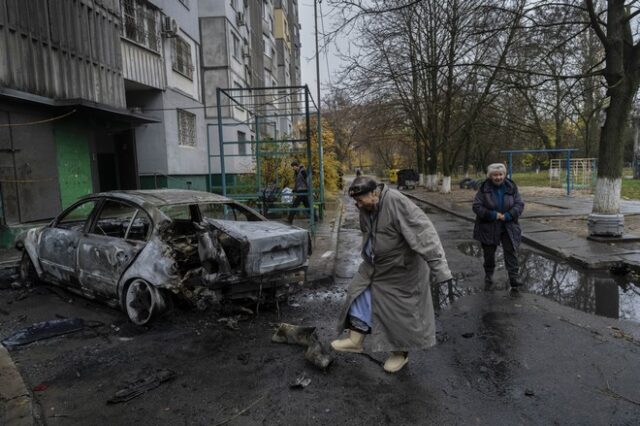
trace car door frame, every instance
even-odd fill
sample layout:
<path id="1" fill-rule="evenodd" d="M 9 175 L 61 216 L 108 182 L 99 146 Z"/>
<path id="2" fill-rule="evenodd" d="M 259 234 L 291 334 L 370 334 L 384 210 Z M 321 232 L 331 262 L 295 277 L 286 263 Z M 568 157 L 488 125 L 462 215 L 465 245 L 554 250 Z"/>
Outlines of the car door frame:
<path id="1" fill-rule="evenodd" d="M 79 286 L 78 278 L 77 274 L 78 246 L 80 240 L 92 222 L 95 215 L 101 205 L 101 199 L 97 198 L 84 198 L 73 204 L 64 210 L 54 219 L 50 225 L 44 228 L 38 238 L 37 253 L 39 263 L 47 281 L 51 281 L 60 284 L 67 285 L 74 288 Z M 84 224 L 82 230 L 76 231 L 58 227 L 60 221 L 68 215 L 71 211 L 88 202 L 93 202 L 95 203 Z M 66 259 L 56 258 L 55 253 L 66 253 Z M 64 260 L 68 260 L 69 265 L 60 262 Z M 51 252 L 48 251 L 49 241 L 51 245 Z"/>
<path id="2" fill-rule="evenodd" d="M 154 223 L 151 215 L 141 206 L 135 203 L 115 197 L 104 197 L 89 226 L 85 231 L 78 244 L 78 269 L 77 273 L 80 286 L 83 292 L 89 297 L 97 297 L 113 299 L 119 299 L 118 286 L 123 275 L 147 244 L 153 231 Z M 125 236 L 127 236 L 132 223 L 140 212 L 146 215 L 149 221 L 149 229 L 144 241 L 133 240 L 117 237 L 93 233 L 105 206 L 110 200 L 132 208 L 137 212 L 131 218 Z"/>

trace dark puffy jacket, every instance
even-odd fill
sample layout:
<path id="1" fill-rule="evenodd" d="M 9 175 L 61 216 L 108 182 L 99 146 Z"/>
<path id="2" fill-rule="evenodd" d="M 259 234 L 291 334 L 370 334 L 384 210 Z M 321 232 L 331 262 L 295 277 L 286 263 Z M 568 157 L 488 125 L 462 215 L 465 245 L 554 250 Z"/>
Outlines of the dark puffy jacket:
<path id="1" fill-rule="evenodd" d="M 294 192 L 298 192 L 300 193 L 308 191 L 307 176 L 306 170 L 304 166 L 300 165 L 297 172 L 295 172 Z"/>
<path id="2" fill-rule="evenodd" d="M 507 222 L 499 221 L 495 218 L 494 212 L 498 211 L 497 201 L 493 191 L 494 186 L 488 178 L 481 185 L 476 194 L 473 203 L 473 211 L 476 215 L 473 238 L 484 244 L 496 245 L 500 245 L 500 235 L 505 229 L 508 234 L 515 249 L 519 247 L 521 240 L 521 229 L 518 223 L 518 220 L 524 209 L 524 204 L 515 183 L 509 179 L 505 179 L 506 190 L 504 196 L 502 213 L 507 213 L 511 216 L 512 220 Z"/>

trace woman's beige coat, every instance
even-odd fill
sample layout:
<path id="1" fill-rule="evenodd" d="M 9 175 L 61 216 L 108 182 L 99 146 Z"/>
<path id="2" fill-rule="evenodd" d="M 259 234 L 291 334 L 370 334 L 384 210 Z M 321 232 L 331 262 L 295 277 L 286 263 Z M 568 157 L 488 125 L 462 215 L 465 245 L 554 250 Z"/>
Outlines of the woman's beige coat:
<path id="1" fill-rule="evenodd" d="M 440 283 L 450 279 L 451 275 L 438 234 L 426 214 L 412 202 L 398 191 L 383 186 L 380 195 L 377 218 L 371 224 L 368 211 L 360 210 L 360 224 L 363 235 L 362 250 L 371 232 L 374 257 L 373 265 L 366 260 L 366 256 L 362 253 L 363 261 L 348 288 L 347 300 L 340 317 L 338 328 L 341 333 L 348 325 L 347 313 L 352 303 L 367 287 L 371 286 L 373 323 L 370 338 L 373 351 L 406 351 L 433 346 L 435 342 L 435 319 L 430 287 L 430 274 L 434 274 L 432 282 Z"/>

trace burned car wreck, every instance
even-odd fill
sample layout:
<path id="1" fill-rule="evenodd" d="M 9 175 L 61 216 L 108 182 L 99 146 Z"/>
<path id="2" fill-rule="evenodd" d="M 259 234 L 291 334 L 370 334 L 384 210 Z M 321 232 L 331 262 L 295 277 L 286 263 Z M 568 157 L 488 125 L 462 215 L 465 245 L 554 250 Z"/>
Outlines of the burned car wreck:
<path id="1" fill-rule="evenodd" d="M 287 293 L 290 284 L 305 281 L 310 244 L 308 231 L 290 225 L 268 220 L 255 211 L 231 199 L 213 193 L 185 190 L 140 190 L 136 191 L 114 191 L 85 196 L 61 213 L 47 227 L 30 229 L 17 238 L 16 247 L 23 251 L 20 272 L 23 283 L 33 284 L 38 280 L 59 285 L 90 299 L 101 299 L 124 310 L 132 322 L 142 326 L 171 306 L 175 297 L 200 307 L 231 299 L 262 299 L 270 296 L 277 297 Z"/>

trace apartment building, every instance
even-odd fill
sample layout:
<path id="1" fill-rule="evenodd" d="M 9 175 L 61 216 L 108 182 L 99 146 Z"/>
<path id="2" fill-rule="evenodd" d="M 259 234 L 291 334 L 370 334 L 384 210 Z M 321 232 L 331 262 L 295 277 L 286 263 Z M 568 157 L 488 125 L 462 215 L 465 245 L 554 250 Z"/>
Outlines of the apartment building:
<path id="1" fill-rule="evenodd" d="M 135 143 L 130 137 L 131 129 L 154 122 L 154 118 L 127 109 L 122 57 L 120 50 L 121 16 L 119 0 L 48 0 L 34 1 L 0 0 L 0 244 L 11 244 L 12 234 L 21 224 L 49 219 L 82 195 L 115 187 L 134 188 L 138 185 Z"/>
<path id="2" fill-rule="evenodd" d="M 219 184 L 219 175 L 221 171 L 216 88 L 230 88 L 229 94 L 248 107 L 243 108 L 223 97 L 221 103 L 223 141 L 227 142 L 224 149 L 227 184 L 233 184 L 236 177 L 253 172 L 255 159 L 252 155 L 251 143 L 256 138 L 256 130 L 261 138 L 268 137 L 275 139 L 292 132 L 291 97 L 280 98 L 277 88 L 289 86 L 294 82 L 300 83 L 300 68 L 299 63 L 300 45 L 298 36 L 296 45 L 293 41 L 293 34 L 298 35 L 298 21 L 297 0 L 232 0 L 215 2 L 200 0 L 199 6 L 202 47 L 203 89 L 206 112 L 205 117 L 211 149 L 211 169 L 214 186 Z M 240 91 L 248 88 L 266 88 L 266 90 Z"/>
<path id="3" fill-rule="evenodd" d="M 276 87 L 300 83 L 297 0 L 42 0 L 38 1 L 0 0 L 0 230 L 26 223 L 48 220 L 83 194 L 108 190 L 159 187 L 206 189 L 209 172 L 220 173 L 220 161 L 209 161 L 209 151 L 219 149 L 216 88 Z M 268 116 L 283 108 L 278 102 L 268 106 L 263 100 L 249 102 L 258 108 L 242 108 L 227 103 L 221 106 L 224 121 L 235 125 L 223 126 L 225 140 L 239 142 L 228 146 L 227 173 L 239 175 L 254 172 L 251 142 L 255 137 L 255 115 Z M 291 122 L 283 119 L 265 124 L 264 133 L 274 137 L 291 131 Z M 5 243 L 3 235 L 0 231 L 0 244 Z"/>
<path id="4" fill-rule="evenodd" d="M 121 46 L 126 103 L 128 108 L 155 118 L 157 123 L 140 126 L 132 130 L 132 137 L 136 142 L 140 188 L 153 188 L 166 187 L 175 188 L 206 189 L 204 176 L 208 171 L 206 159 L 207 153 L 200 61 L 200 34 L 198 16 L 198 1 L 192 0 L 120 0 L 122 19 Z"/>

